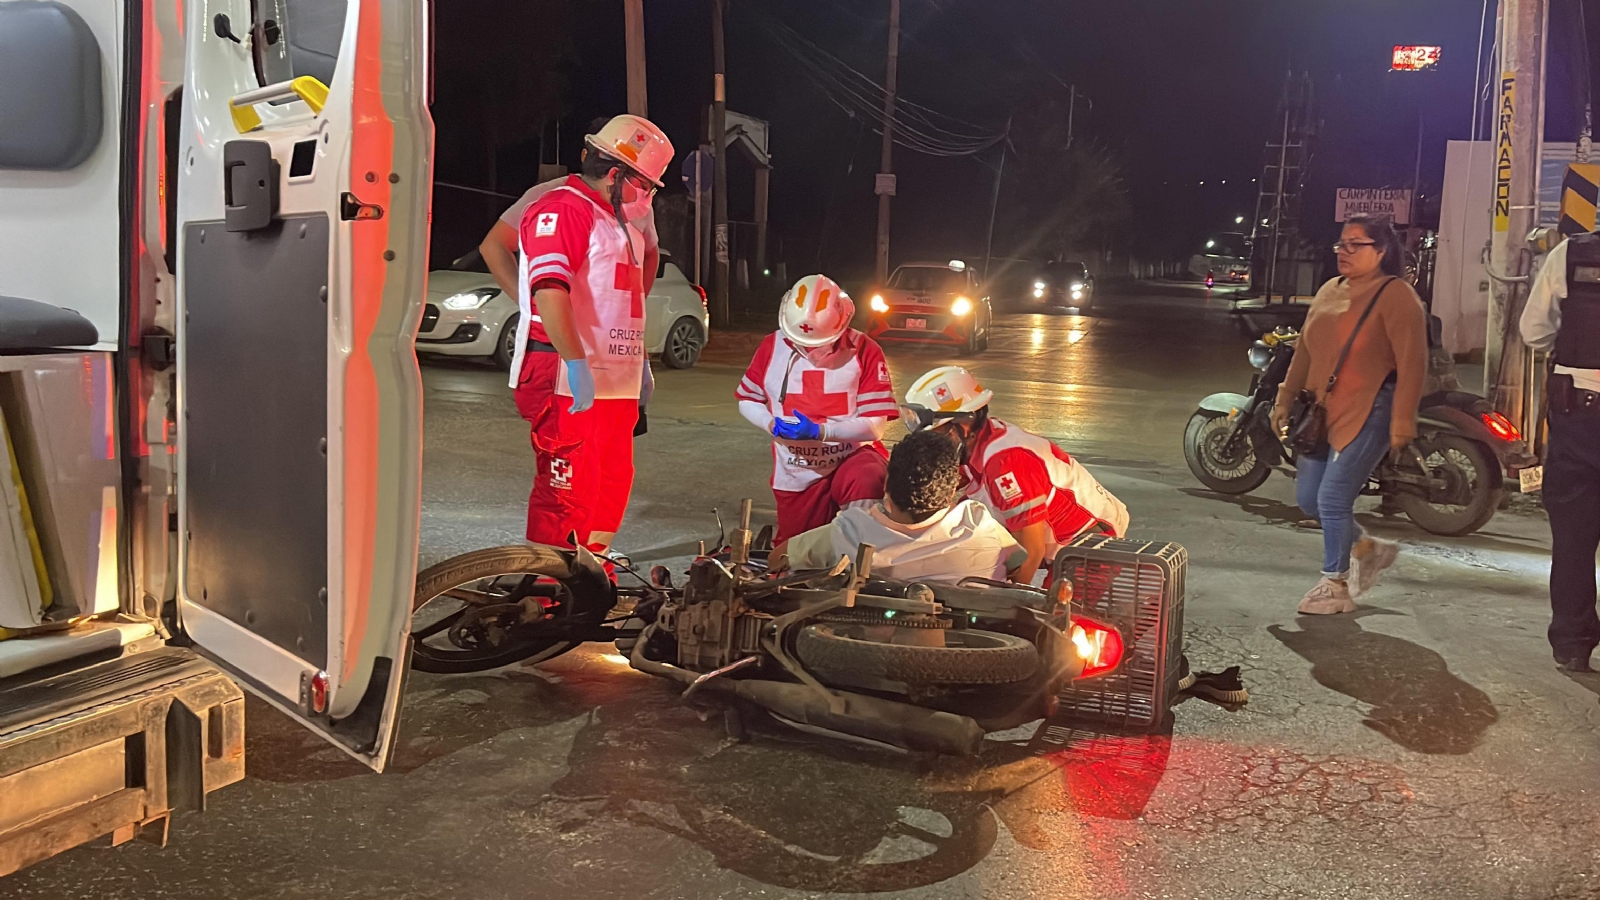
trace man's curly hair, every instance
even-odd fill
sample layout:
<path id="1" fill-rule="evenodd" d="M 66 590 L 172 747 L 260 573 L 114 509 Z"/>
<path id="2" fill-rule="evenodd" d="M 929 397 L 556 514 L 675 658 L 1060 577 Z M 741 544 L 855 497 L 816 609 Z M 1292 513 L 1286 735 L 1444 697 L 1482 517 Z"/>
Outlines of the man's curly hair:
<path id="1" fill-rule="evenodd" d="M 893 449 L 888 463 L 886 494 L 902 512 L 921 519 L 955 505 L 960 483 L 959 451 L 955 443 L 946 436 L 935 431 L 923 430 L 911 434 Z"/>

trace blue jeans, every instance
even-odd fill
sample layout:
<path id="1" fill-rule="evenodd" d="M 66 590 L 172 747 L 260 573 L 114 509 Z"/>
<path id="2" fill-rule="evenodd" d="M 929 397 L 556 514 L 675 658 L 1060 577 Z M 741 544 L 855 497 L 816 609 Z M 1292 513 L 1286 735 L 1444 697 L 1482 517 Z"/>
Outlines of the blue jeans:
<path id="1" fill-rule="evenodd" d="M 1381 387 L 1366 421 L 1358 435 L 1341 451 L 1329 450 L 1325 459 L 1300 458 L 1297 462 L 1296 486 L 1298 506 L 1311 518 L 1320 520 L 1324 539 L 1323 575 L 1343 579 L 1348 575 L 1352 546 L 1364 533 L 1353 517 L 1354 503 L 1375 467 L 1388 450 L 1394 387 L 1391 382 Z"/>

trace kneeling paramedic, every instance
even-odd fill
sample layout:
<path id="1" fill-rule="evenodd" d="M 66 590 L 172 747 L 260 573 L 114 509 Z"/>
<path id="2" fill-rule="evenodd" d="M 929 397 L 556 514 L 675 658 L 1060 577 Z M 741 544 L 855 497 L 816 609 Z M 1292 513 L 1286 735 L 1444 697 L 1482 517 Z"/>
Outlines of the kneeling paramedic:
<path id="1" fill-rule="evenodd" d="M 1006 527 L 1028 553 L 1025 563 L 1012 575 L 1017 582 L 1031 583 L 1038 569 L 1063 546 L 1083 534 L 1096 531 L 1121 538 L 1129 526 L 1128 509 L 1071 456 L 1048 440 L 991 416 L 988 407 L 994 393 L 984 389 L 966 369 L 956 366 L 938 367 L 917 379 L 907 393 L 902 413 L 912 432 L 930 428 L 950 436 L 960 447 L 966 494 L 981 501 Z"/>
<path id="2" fill-rule="evenodd" d="M 1549 582 L 1552 618 L 1547 635 L 1558 667 L 1569 672 L 1591 672 L 1591 657 L 1600 640 L 1600 618 L 1596 609 L 1596 552 L 1600 545 L 1600 233 L 1569 237 L 1550 252 L 1532 288 L 1519 327 L 1528 347 L 1552 350 L 1546 393 L 1548 400 L 1548 432 L 1542 491 L 1552 533 L 1551 567 Z"/>
<path id="3" fill-rule="evenodd" d="M 887 455 L 880 440 L 888 422 L 899 416 L 883 352 L 877 343 L 848 325 L 854 313 L 854 302 L 834 281 L 820 274 L 801 278 L 781 300 L 778 332 L 768 336 L 757 350 L 735 394 L 742 416 L 773 438 L 774 472 L 771 482 L 777 509 L 778 542 L 829 523 L 840 509 L 855 506 L 870 507 L 883 497 Z"/>
<path id="4" fill-rule="evenodd" d="M 647 119 L 618 115 L 587 140 L 582 174 L 545 193 L 526 210 L 521 223 L 519 277 L 522 312 L 518 348 L 511 370 L 517 388 L 525 353 L 547 353 L 557 371 L 553 391 L 535 402 L 519 391 L 519 408 L 531 424 L 537 466 L 529 503 L 526 537 L 530 542 L 570 547 L 572 537 L 596 553 L 608 549 L 622 521 L 633 482 L 633 434 L 641 406 L 653 388 L 643 342 L 646 279 L 641 264 L 647 257 L 647 241 L 634 223 L 643 219 L 674 151 L 664 134 Z M 537 309 L 548 343 L 526 341 L 532 310 Z"/>
<path id="5" fill-rule="evenodd" d="M 887 466 L 886 494 L 881 503 L 844 509 L 831 523 L 796 536 L 774 549 L 773 568 L 820 569 L 834 565 L 843 556 L 853 559 L 860 543 L 874 546 L 873 571 L 891 579 L 954 583 L 969 577 L 1001 580 L 1025 562 L 1027 554 L 1009 532 L 976 500 L 959 498 L 962 478 L 958 446 L 946 436 L 931 430 L 910 435 L 893 449 Z"/>

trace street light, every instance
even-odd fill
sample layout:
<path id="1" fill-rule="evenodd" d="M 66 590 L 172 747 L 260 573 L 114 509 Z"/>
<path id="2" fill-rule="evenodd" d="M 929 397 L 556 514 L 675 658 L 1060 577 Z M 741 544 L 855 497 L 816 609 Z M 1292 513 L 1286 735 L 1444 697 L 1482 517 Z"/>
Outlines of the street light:
<path id="1" fill-rule="evenodd" d="M 1235 218 L 1235 224 L 1241 226 L 1244 221 L 1244 217 L 1242 215 Z"/>

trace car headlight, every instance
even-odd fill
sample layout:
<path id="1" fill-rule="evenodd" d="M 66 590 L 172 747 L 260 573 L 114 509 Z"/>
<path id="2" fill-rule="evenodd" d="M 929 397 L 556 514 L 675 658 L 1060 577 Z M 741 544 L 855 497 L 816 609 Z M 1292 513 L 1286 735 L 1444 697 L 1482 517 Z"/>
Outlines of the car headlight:
<path id="1" fill-rule="evenodd" d="M 1265 370 L 1271 360 L 1272 354 L 1272 349 L 1262 341 L 1255 341 L 1248 352 L 1248 359 L 1251 366 L 1258 370 Z"/>
<path id="2" fill-rule="evenodd" d="M 444 308 L 455 311 L 466 311 L 479 309 L 501 292 L 497 289 L 489 288 L 461 292 L 446 298 L 441 304 Z"/>
<path id="3" fill-rule="evenodd" d="M 1046 289 L 1041 286 L 1036 286 L 1033 291 L 1033 296 L 1036 298 L 1043 298 L 1046 293 Z"/>
<path id="4" fill-rule="evenodd" d="M 952 305 L 951 310 L 952 314 L 959 316 L 964 316 L 968 314 L 972 311 L 972 303 L 968 298 L 962 297 L 958 297 Z"/>
<path id="5" fill-rule="evenodd" d="M 889 307 L 885 299 L 880 294 L 874 294 L 870 300 L 870 307 L 874 312 L 885 313 L 889 312 Z"/>
<path id="6" fill-rule="evenodd" d="M 1074 289 L 1071 293 L 1072 299 L 1077 300 L 1081 300 L 1083 296 L 1083 291 L 1080 289 Z"/>
<path id="7" fill-rule="evenodd" d="M 1043 292 L 1047 288 L 1047 284 L 1042 281 L 1036 281 L 1033 286 L 1036 292 Z"/>
<path id="8" fill-rule="evenodd" d="M 1075 292 L 1081 292 L 1084 288 L 1084 283 L 1080 282 L 1075 282 L 1070 285 L 1070 289 Z"/>

